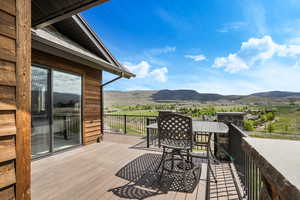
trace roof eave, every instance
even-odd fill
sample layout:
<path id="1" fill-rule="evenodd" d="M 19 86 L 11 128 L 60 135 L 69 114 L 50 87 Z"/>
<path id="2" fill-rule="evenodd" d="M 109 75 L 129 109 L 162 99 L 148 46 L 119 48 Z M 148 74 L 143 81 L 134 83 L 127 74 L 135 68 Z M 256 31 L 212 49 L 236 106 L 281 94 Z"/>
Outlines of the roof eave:
<path id="1" fill-rule="evenodd" d="M 109 50 L 104 44 L 98 36 L 89 25 L 85 20 L 80 14 L 76 14 L 78 15 L 74 15 L 73 18 L 79 25 L 82 25 L 82 28 L 85 29 L 90 37 L 99 48 L 101 51 L 103 48 L 103 51 L 102 51 L 107 58 L 111 63 L 113 63 L 124 70 L 128 70 L 123 66 L 118 61 L 112 54 Z"/>
<path id="2" fill-rule="evenodd" d="M 54 42 L 50 40 L 48 40 L 33 33 L 32 36 L 32 40 L 39 42 L 45 45 L 62 51 L 73 55 L 93 63 L 99 66 L 99 69 L 112 73 L 116 75 L 121 76 L 125 78 L 130 78 L 135 77 L 135 74 L 131 73 L 132 72 L 125 71 L 116 66 L 113 65 L 105 61 L 100 58 L 97 58 L 97 59 L 81 53 L 70 48 L 68 48 L 64 46 Z"/>
<path id="3" fill-rule="evenodd" d="M 38 28 L 42 28 L 50 25 L 74 15 L 90 8 L 98 5 L 107 1 L 109 0 L 95 0 L 90 2 L 81 4 L 81 5 L 68 8 L 69 9 L 62 10 L 56 11 L 58 12 L 51 13 L 51 15 L 49 15 L 43 18 L 36 22 L 33 22 L 32 25 L 33 27 Z"/>

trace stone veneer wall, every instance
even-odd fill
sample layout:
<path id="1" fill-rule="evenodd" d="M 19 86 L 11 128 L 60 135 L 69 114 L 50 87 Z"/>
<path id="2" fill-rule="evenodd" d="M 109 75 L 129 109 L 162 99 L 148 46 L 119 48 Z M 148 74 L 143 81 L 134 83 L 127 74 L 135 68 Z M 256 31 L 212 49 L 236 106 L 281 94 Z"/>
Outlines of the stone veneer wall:
<path id="1" fill-rule="evenodd" d="M 214 139 L 215 143 L 219 145 L 215 145 L 215 155 L 218 159 L 223 160 L 228 160 L 229 158 L 226 152 L 228 152 L 229 148 L 229 136 L 230 132 L 227 134 L 217 134 Z M 217 121 L 222 122 L 229 125 L 231 123 L 235 124 L 237 126 L 243 130 L 244 129 L 243 124 L 245 113 L 243 112 L 219 112 L 221 113 L 217 113 Z"/>

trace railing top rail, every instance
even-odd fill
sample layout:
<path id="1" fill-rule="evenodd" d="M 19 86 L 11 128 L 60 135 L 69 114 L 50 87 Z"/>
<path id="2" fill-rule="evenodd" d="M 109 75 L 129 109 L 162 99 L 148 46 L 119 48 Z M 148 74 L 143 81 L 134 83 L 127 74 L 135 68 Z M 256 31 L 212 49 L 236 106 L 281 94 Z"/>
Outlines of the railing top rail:
<path id="1" fill-rule="evenodd" d="M 300 150 L 300 142 L 296 141 L 286 140 L 273 139 L 269 139 L 255 138 L 250 137 L 246 138 L 243 138 L 243 148 L 246 153 L 252 157 L 255 163 L 260 169 L 264 177 L 268 183 L 272 185 L 272 193 L 278 195 L 284 199 L 296 200 L 300 199 L 300 175 L 299 170 L 300 160 L 298 159 Z"/>
<path id="2" fill-rule="evenodd" d="M 134 115 L 128 114 L 130 115 L 125 114 L 127 115 L 123 114 L 104 114 L 104 116 L 120 116 L 135 117 L 154 117 L 152 118 L 157 117 L 159 116 L 149 115 Z"/>
<path id="3" fill-rule="evenodd" d="M 235 128 L 235 129 L 241 133 L 242 137 L 249 137 L 248 134 L 247 134 L 242 130 L 240 129 L 242 128 L 240 128 L 236 125 L 232 123 L 230 123 L 231 126 Z"/>

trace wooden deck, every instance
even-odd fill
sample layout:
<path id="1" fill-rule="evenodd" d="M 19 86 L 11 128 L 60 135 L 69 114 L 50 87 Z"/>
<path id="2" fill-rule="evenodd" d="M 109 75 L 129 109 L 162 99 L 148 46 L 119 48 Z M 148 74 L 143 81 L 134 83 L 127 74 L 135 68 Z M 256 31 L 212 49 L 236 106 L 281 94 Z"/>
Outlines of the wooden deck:
<path id="1" fill-rule="evenodd" d="M 196 184 L 191 184 L 190 192 L 182 192 L 182 180 L 178 174 L 164 176 L 161 185 L 157 183 L 157 173 L 154 172 L 161 154 L 155 151 L 144 150 L 145 140 L 141 137 L 106 134 L 102 143 L 85 146 L 32 162 L 32 200 L 82 200 L 127 199 L 191 199 L 204 200 L 206 196 L 207 186 L 206 176 L 207 174 L 205 161 L 202 165 L 201 180 Z M 209 184 L 210 190 L 210 199 L 238 199 L 228 162 L 214 166 L 218 177 L 218 184 Z"/>

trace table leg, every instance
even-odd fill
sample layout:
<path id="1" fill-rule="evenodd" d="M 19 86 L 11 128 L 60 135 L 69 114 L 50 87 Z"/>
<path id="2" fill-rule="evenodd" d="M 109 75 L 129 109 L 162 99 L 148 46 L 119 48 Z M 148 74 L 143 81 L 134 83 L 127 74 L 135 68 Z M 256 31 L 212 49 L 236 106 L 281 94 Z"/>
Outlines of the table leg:
<path id="1" fill-rule="evenodd" d="M 147 148 L 151 147 L 150 146 L 150 132 L 149 128 L 146 129 L 147 135 Z"/>

